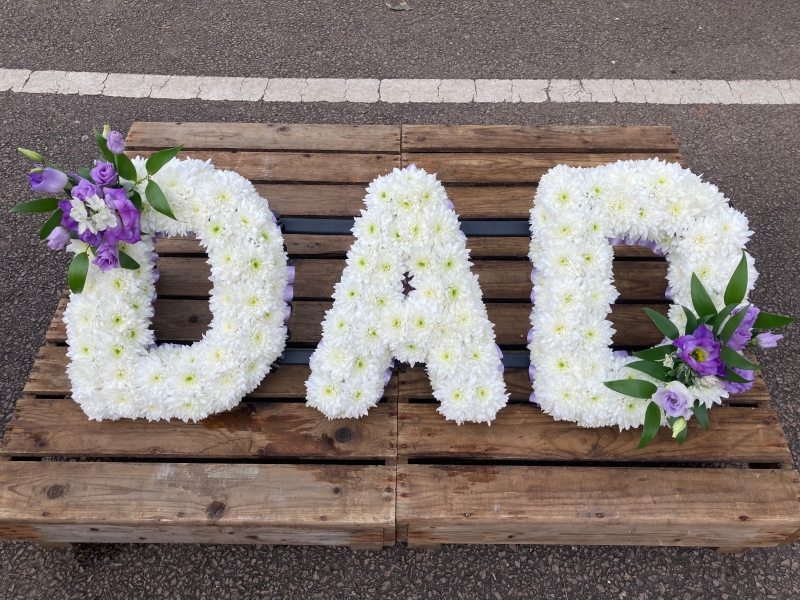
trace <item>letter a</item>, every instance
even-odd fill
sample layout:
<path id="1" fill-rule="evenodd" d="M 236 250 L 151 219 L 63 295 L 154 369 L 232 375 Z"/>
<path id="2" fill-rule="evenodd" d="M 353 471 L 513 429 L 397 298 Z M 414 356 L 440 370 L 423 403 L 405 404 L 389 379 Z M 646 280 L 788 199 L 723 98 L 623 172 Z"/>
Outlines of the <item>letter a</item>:
<path id="1" fill-rule="evenodd" d="M 481 296 L 477 276 L 470 272 L 469 254 L 454 209 L 438 179 L 411 165 L 371 182 L 365 200 L 367 208 L 356 221 L 353 231 L 357 239 L 349 251 L 341 281 L 335 286 L 334 303 L 323 323 L 323 337 L 310 362 L 312 372 L 307 384 L 307 404 L 318 409 L 330 418 L 361 417 L 381 398 L 394 357 L 407 363 L 425 362 L 435 396 L 441 403 L 439 410 L 446 418 L 457 421 L 490 422 L 508 399 L 503 380 L 501 357 Z M 409 275 L 411 291 L 405 296 L 404 279 Z"/>

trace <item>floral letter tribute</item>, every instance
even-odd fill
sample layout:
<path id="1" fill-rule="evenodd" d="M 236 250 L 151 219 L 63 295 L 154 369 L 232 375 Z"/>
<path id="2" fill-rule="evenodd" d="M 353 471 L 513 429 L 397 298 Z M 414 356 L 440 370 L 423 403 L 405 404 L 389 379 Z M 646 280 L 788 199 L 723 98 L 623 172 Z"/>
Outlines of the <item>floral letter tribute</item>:
<path id="1" fill-rule="evenodd" d="M 333 308 L 327 312 L 323 325 L 323 338 L 310 361 L 312 372 L 306 384 L 308 405 L 317 408 L 330 418 L 361 417 L 381 398 L 393 357 L 409 363 L 425 362 L 435 397 L 442 403 L 438 412 L 460 424 L 465 421 L 490 422 L 508 399 L 503 382 L 501 356 L 483 303 L 477 277 L 470 272 L 469 252 L 451 203 L 436 177 L 412 166 L 372 181 L 365 199 L 367 208 L 352 228 L 357 239 L 350 250 L 342 279 L 335 287 Z M 411 291 L 404 297 L 404 274 L 410 275 Z"/>
<path id="2" fill-rule="evenodd" d="M 137 418 L 197 420 L 232 407 L 257 386 L 285 346 L 287 303 L 291 298 L 293 273 L 288 267 L 282 235 L 266 202 L 246 179 L 231 171 L 217 171 L 209 162 L 173 159 L 180 147 L 155 153 L 148 159 L 130 159 L 123 153 L 124 143 L 118 131 L 95 135 L 107 162 L 98 161 L 94 169 L 67 174 L 33 151 L 22 151 L 37 164 L 29 177 L 34 190 L 52 193 L 66 192 L 66 199 L 46 198 L 17 205 L 14 212 L 54 212 L 40 234 L 53 250 L 66 248 L 75 254 L 68 276 L 72 293 L 64 318 L 67 328 L 73 397 L 91 419 Z M 154 235 L 183 235 L 194 231 L 208 252 L 214 286 L 210 293 L 211 325 L 201 341 L 190 346 L 156 345 L 150 327 L 157 274 Z"/>
<path id="3" fill-rule="evenodd" d="M 531 399 L 557 419 L 572 420 L 585 427 L 616 425 L 623 429 L 644 425 L 641 447 L 650 442 L 662 424 L 669 425 L 679 444 L 686 440 L 686 421 L 694 415 L 707 430 L 707 409 L 731 394 L 751 388 L 755 366 L 741 354 L 747 344 L 771 348 L 782 336 L 766 332 L 754 335 L 752 329 L 770 329 L 791 323 L 792 319 L 762 312 L 746 303 L 747 292 L 753 288 L 757 276 L 752 257 L 742 251 L 751 233 L 745 216 L 732 208 L 717 188 L 677 165 L 655 160 L 625 161 L 589 169 L 556 166 L 541 179 L 531 214 L 532 239 L 529 256 L 534 266 L 531 278 L 534 285 L 529 344 L 534 392 Z M 613 244 L 645 244 L 669 259 L 667 298 L 674 301 L 667 316 L 645 308 L 666 337 L 663 345 L 628 356 L 627 352 L 612 352 L 609 347 L 613 330 L 606 317 L 617 294 L 612 282 Z"/>

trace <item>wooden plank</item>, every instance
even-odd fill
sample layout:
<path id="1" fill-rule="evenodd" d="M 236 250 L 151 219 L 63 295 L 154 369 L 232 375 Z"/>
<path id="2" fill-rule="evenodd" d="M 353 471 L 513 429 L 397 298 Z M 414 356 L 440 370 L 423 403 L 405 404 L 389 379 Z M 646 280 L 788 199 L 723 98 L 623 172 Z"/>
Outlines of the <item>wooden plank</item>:
<path id="1" fill-rule="evenodd" d="M 657 157 L 668 162 L 682 162 L 680 154 L 667 152 L 651 153 L 646 152 L 604 153 L 549 153 L 535 154 L 513 153 L 421 153 L 403 152 L 403 165 L 414 164 L 430 173 L 435 173 L 438 179 L 446 184 L 451 182 L 472 183 L 536 183 L 547 171 L 560 164 L 576 167 L 593 167 L 615 162 L 619 160 L 637 160 Z"/>
<path id="2" fill-rule="evenodd" d="M 67 346 L 46 345 L 40 349 L 24 389 L 25 394 L 54 397 L 64 396 L 71 393 L 71 385 L 65 370 L 68 363 Z M 310 375 L 310 368 L 306 365 L 283 365 L 271 372 L 264 378 L 254 391 L 246 396 L 250 399 L 304 399 L 306 395 L 305 383 Z M 398 376 L 395 372 L 384 389 L 384 398 L 391 402 L 396 402 L 399 388 Z"/>
<path id="3" fill-rule="evenodd" d="M 360 211 L 366 208 L 364 201 L 366 193 L 366 187 L 363 183 L 354 185 L 294 184 L 260 184 L 255 186 L 260 196 L 268 201 L 271 210 L 276 211 L 283 217 L 317 217 L 348 218 L 360 216 Z"/>
<path id="4" fill-rule="evenodd" d="M 0 463 L 0 537 L 7 539 L 54 542 L 159 542 L 182 543 L 362 544 L 384 545 L 384 528 L 394 524 L 395 472 L 393 467 L 357 465 L 313 465 L 41 462 L 11 462 Z"/>
<path id="5" fill-rule="evenodd" d="M 15 412 L 0 446 L 0 454 L 14 456 L 60 456 L 196 458 L 213 459 L 286 458 L 317 459 L 392 459 L 396 457 L 395 445 L 397 434 L 396 405 L 383 403 L 371 408 L 368 416 L 358 419 L 328 419 L 320 412 L 298 403 L 271 403 L 243 402 L 232 410 L 211 416 L 197 423 L 185 423 L 179 420 L 149 422 L 145 420 L 89 421 L 78 404 L 70 400 L 43 401 L 23 398 L 18 401 Z"/>
<path id="6" fill-rule="evenodd" d="M 400 159 L 398 155 L 312 152 L 234 152 L 199 150 L 188 151 L 177 154 L 179 159 L 190 158 L 211 161 L 217 169 L 234 171 L 253 182 L 262 181 L 277 181 L 363 183 L 369 183 L 378 176 L 386 174 L 396 167 L 400 167 Z M 130 156 L 148 157 L 153 151 L 125 151 Z"/>
<path id="7" fill-rule="evenodd" d="M 285 245 L 289 256 L 312 256 L 338 258 L 344 257 L 356 239 L 352 236 L 338 235 L 284 234 Z M 515 258 L 526 261 L 531 239 L 524 237 L 467 237 L 467 246 L 471 253 L 471 258 Z M 156 241 L 156 249 L 161 256 L 205 254 L 198 242 L 192 237 L 184 238 L 163 238 Z M 647 259 L 661 261 L 665 260 L 656 255 L 648 248 L 640 246 L 617 246 L 613 248 L 616 259 Z"/>
<path id="8" fill-rule="evenodd" d="M 398 402 L 407 402 L 411 400 L 433 400 L 433 395 L 429 380 L 424 368 L 420 367 L 409 368 L 405 367 L 400 369 L 398 382 L 399 390 Z M 527 368 L 506 368 L 504 372 L 504 379 L 507 391 L 510 395 L 510 402 L 528 402 L 532 389 Z M 770 400 L 769 392 L 760 371 L 756 371 L 753 387 L 742 394 L 733 395 L 726 399 L 722 399 L 722 404 L 749 405 L 769 404 Z"/>
<path id="9" fill-rule="evenodd" d="M 392 125 L 357 125 L 335 124 L 327 125 L 307 124 L 239 123 L 159 122 L 134 122 L 125 141 L 129 150 L 148 149 L 159 149 L 183 145 L 186 150 L 206 149 L 224 150 L 300 150 L 358 152 L 400 152 L 400 127 Z"/>
<path id="10" fill-rule="evenodd" d="M 408 525 L 408 543 L 622 544 L 668 546 L 777 546 L 800 529 L 799 477 L 797 471 L 732 469 L 536 467 L 530 466 L 438 466 L 411 464 L 398 467 L 397 522 Z"/>
<path id="11" fill-rule="evenodd" d="M 646 448 L 637 450 L 642 428 L 621 431 L 616 427 L 581 428 L 568 421 L 557 421 L 533 405 L 510 405 L 500 410 L 489 428 L 484 424 L 466 423 L 459 426 L 437 412 L 437 404 L 398 404 L 398 455 L 407 459 L 430 458 L 496 460 L 535 460 L 673 462 L 791 463 L 792 457 L 775 411 L 770 408 L 748 408 L 716 407 L 709 411 L 709 432 L 704 431 L 695 418 L 690 420 L 687 441 L 682 445 L 676 444 L 669 431 L 664 427 Z"/>
<path id="12" fill-rule="evenodd" d="M 678 152 L 678 145 L 671 127 L 665 126 L 548 126 L 489 125 L 402 125 L 402 146 L 404 151 L 500 151 L 519 152 L 523 151 L 538 152 L 606 152 L 617 151 L 628 152 L 663 151 Z"/>
<path id="13" fill-rule="evenodd" d="M 478 276 L 484 299 L 504 299 L 523 300 L 529 298 L 532 288 L 530 280 L 531 264 L 526 261 L 506 261 L 476 260 L 471 270 Z M 158 262 L 160 278 L 156 286 L 158 296 L 207 297 L 212 286 L 209 278 L 211 270 L 204 257 L 163 257 Z M 619 301 L 661 301 L 665 299 L 667 267 L 666 262 L 646 261 L 619 261 L 613 267 L 615 285 L 620 295 Z M 294 263 L 296 274 L 294 285 L 294 297 L 298 299 L 329 299 L 334 291 L 334 286 L 341 278 L 345 265 L 345 260 L 297 259 Z"/>

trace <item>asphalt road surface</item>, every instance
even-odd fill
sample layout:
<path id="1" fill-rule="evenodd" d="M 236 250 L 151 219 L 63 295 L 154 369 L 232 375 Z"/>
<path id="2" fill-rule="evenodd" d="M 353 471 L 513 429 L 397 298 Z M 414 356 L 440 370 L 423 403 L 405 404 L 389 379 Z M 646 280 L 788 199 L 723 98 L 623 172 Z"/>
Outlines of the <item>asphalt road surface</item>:
<path id="1" fill-rule="evenodd" d="M 0 67 L 176 74 L 299 77 L 708 77 L 733 79 L 800 78 L 799 3 L 607 3 L 590 7 L 568 2 L 414 2 L 411 13 L 392 13 L 378 0 L 358 2 L 239 3 L 94 1 L 74 6 L 53 1 L 0 3 Z M 30 197 L 25 178 L 27 163 L 15 150 L 19 146 L 42 150 L 63 164 L 84 165 L 96 156 L 89 129 L 106 123 L 124 132 L 134 120 L 325 123 L 664 124 L 674 127 L 688 167 L 717 185 L 748 218 L 755 234 L 749 245 L 761 274 L 754 299 L 761 308 L 800 316 L 800 106 L 663 106 L 584 104 L 510 105 L 268 104 L 36 95 L 0 92 L 0 245 L 0 432 L 5 428 L 66 281 L 66 256 L 49 252 L 36 238 L 41 219 L 6 213 L 13 204 Z M 85 545 L 66 550 L 0 542 L 0 600 L 22 598 L 214 598 L 330 598 L 587 599 L 788 599 L 800 597 L 800 545 L 751 551 L 740 557 L 723 556 L 706 549 L 542 546 L 445 546 L 442 550 L 417 552 L 400 545 L 377 552 L 355 552 L 345 548 L 146 545 Z M 761 354 L 766 379 L 795 457 L 800 455 L 800 328 L 796 327 L 778 348 Z"/>

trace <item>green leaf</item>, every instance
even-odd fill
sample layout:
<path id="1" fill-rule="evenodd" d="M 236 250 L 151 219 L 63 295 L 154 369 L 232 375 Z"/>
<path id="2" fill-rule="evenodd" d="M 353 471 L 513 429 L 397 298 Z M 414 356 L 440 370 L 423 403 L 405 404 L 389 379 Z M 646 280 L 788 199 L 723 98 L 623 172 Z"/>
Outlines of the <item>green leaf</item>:
<path id="1" fill-rule="evenodd" d="M 117 171 L 119 176 L 127 180 L 133 181 L 137 181 L 137 171 L 130 158 L 124 154 L 119 154 L 117 157 Z"/>
<path id="2" fill-rule="evenodd" d="M 758 315 L 754 324 L 754 328 L 765 329 L 772 329 L 788 325 L 796 320 L 793 318 L 787 317 L 762 311 Z"/>
<path id="3" fill-rule="evenodd" d="M 108 149 L 106 139 L 102 135 L 102 134 L 95 129 L 93 129 L 93 133 L 96 141 L 101 152 L 107 161 L 112 163 L 116 163 L 115 159 L 115 155 Z"/>
<path id="4" fill-rule="evenodd" d="M 41 229 L 39 235 L 39 240 L 45 240 L 56 227 L 61 223 L 63 212 L 61 209 L 57 209 L 47 220 Z"/>
<path id="5" fill-rule="evenodd" d="M 135 270 L 140 267 L 139 263 L 136 261 L 126 253 L 121 250 L 118 250 L 120 266 L 125 269 Z"/>
<path id="6" fill-rule="evenodd" d="M 667 317 L 649 308 L 644 308 L 644 309 L 656 325 L 667 338 L 674 340 L 679 336 L 679 330 Z"/>
<path id="7" fill-rule="evenodd" d="M 691 335 L 696 329 L 698 325 L 697 319 L 695 315 L 691 310 L 684 306 L 681 306 L 686 316 L 687 322 L 685 332 L 687 335 Z"/>
<path id="8" fill-rule="evenodd" d="M 50 212 L 58 208 L 58 204 L 59 200 L 56 198 L 43 198 L 21 203 L 11 208 L 9 212 L 14 213 L 43 213 Z"/>
<path id="9" fill-rule="evenodd" d="M 752 363 L 732 349 L 727 346 L 722 346 L 720 352 L 720 356 L 724 364 L 738 369 L 747 370 L 760 370 L 762 367 Z"/>
<path id="10" fill-rule="evenodd" d="M 69 267 L 68 274 L 68 283 L 71 290 L 75 293 L 81 293 L 83 290 L 88 270 L 89 259 L 87 253 L 83 252 L 75 255 Z"/>
<path id="11" fill-rule="evenodd" d="M 76 170 L 77 174 L 81 176 L 82 178 L 87 180 L 93 183 L 93 179 L 92 179 L 90 170 L 86 168 L 80 168 Z"/>
<path id="12" fill-rule="evenodd" d="M 654 378 L 664 381 L 668 381 L 667 374 L 669 373 L 670 369 L 658 362 L 642 360 L 630 363 L 624 366 L 640 371 L 649 375 Z"/>
<path id="13" fill-rule="evenodd" d="M 746 256 L 743 250 L 742 257 L 731 278 L 725 290 L 724 299 L 725 304 L 740 304 L 743 300 L 746 293 L 748 278 L 748 273 Z"/>
<path id="14" fill-rule="evenodd" d="M 691 292 L 692 302 L 696 313 L 701 317 L 708 315 L 715 315 L 717 312 L 711 299 L 698 277 L 693 272 L 691 280 Z"/>
<path id="15" fill-rule="evenodd" d="M 649 444 L 658 432 L 661 424 L 661 408 L 654 402 L 650 402 L 647 408 L 644 423 L 642 435 L 639 443 L 637 449 L 643 448 Z"/>
<path id="16" fill-rule="evenodd" d="M 659 361 L 663 360 L 667 355 L 671 354 L 678 349 L 672 344 L 667 344 L 640 351 L 636 351 L 632 353 L 634 357 L 644 360 Z"/>
<path id="17" fill-rule="evenodd" d="M 728 381 L 735 383 L 749 383 L 753 380 L 741 377 L 740 375 L 731 370 L 726 370 L 726 375 L 719 378 Z"/>
<path id="18" fill-rule="evenodd" d="M 146 187 L 145 192 L 146 199 L 153 209 L 171 218 L 176 220 L 167 200 L 158 184 L 152 180 L 149 180 Z"/>
<path id="19" fill-rule="evenodd" d="M 675 437 L 676 440 L 679 445 L 683 445 L 686 439 L 688 431 L 688 427 L 686 427 L 678 433 Z"/>
<path id="20" fill-rule="evenodd" d="M 183 145 L 177 147 L 158 151 L 153 154 L 147 159 L 146 168 L 149 175 L 154 175 L 183 149 Z"/>
<path id="21" fill-rule="evenodd" d="M 713 331 L 716 335 L 722 326 L 725 320 L 738 305 L 739 304 L 728 304 L 718 313 L 714 319 L 713 326 Z"/>
<path id="22" fill-rule="evenodd" d="M 705 431 L 708 431 L 709 427 L 708 422 L 708 413 L 707 408 L 705 404 L 698 401 L 694 405 L 691 410 L 698 421 Z"/>
<path id="23" fill-rule="evenodd" d="M 134 191 L 132 194 L 130 199 L 133 205 L 140 211 L 142 210 L 142 201 L 141 197 L 139 193 Z"/>
<path id="24" fill-rule="evenodd" d="M 730 339 L 745 317 L 750 306 L 751 305 L 745 305 L 741 310 L 730 318 L 722 329 L 719 338 L 726 344 Z"/>
<path id="25" fill-rule="evenodd" d="M 650 399 L 658 388 L 655 384 L 647 381 L 636 379 L 623 379 L 605 382 L 604 383 L 605 386 L 622 394 L 636 398 L 645 399 Z"/>

